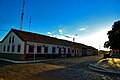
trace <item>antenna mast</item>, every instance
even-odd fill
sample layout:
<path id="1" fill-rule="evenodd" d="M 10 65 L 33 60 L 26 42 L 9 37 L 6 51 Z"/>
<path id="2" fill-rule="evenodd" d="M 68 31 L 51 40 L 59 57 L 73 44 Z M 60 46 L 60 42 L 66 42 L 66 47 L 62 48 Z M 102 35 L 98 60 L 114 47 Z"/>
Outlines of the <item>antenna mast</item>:
<path id="1" fill-rule="evenodd" d="M 29 24 L 29 30 L 30 32 L 30 27 L 31 21 L 31 17 L 30 15 Z"/>
<path id="2" fill-rule="evenodd" d="M 24 12 L 25 0 L 23 0 L 22 10 L 21 19 L 20 26 L 20 30 L 22 30 L 23 20 L 24 16 Z"/>

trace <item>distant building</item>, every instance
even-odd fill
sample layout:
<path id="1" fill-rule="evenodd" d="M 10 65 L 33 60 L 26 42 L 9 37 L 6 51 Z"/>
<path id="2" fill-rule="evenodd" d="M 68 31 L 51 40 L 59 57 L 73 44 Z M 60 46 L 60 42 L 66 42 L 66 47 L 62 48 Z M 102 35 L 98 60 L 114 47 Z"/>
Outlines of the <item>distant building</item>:
<path id="1" fill-rule="evenodd" d="M 120 58 L 120 50 L 116 50 L 112 49 L 110 52 L 110 56 L 113 58 Z"/>
<path id="2" fill-rule="evenodd" d="M 0 45 L 0 57 L 3 58 L 11 59 L 16 60 L 30 60 L 46 58 L 56 58 L 69 57 L 82 56 L 89 55 L 93 55 L 98 53 L 98 50 L 90 46 L 87 46 L 83 44 L 73 42 L 65 40 L 55 38 L 43 35 L 30 32 L 23 31 L 14 29 L 11 29 L 9 32 L 4 38 L 1 42 Z"/>

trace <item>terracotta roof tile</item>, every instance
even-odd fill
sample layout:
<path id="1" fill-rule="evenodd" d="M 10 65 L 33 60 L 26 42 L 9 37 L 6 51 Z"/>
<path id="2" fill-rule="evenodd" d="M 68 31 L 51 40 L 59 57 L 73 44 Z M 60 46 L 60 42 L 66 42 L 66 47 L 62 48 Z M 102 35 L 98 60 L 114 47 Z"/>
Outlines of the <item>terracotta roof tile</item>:
<path id="1" fill-rule="evenodd" d="M 11 29 L 10 31 L 5 37 L 2 41 L 3 42 L 6 37 L 7 37 L 9 33 L 13 31 L 19 38 L 23 41 L 35 42 L 40 43 L 53 44 L 67 46 L 78 48 L 92 48 L 93 50 L 93 47 L 89 46 L 79 43 L 69 41 L 65 40 L 59 39 L 52 37 L 47 36 L 35 33 L 23 31 L 14 29 Z"/>

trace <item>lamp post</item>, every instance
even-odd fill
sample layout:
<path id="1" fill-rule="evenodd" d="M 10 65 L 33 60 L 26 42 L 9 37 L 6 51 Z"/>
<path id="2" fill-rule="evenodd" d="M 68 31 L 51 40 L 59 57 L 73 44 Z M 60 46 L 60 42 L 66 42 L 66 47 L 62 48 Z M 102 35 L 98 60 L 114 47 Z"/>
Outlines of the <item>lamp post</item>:
<path id="1" fill-rule="evenodd" d="M 68 36 L 64 36 L 68 38 L 73 38 L 73 42 L 75 42 L 75 36 L 79 35 L 77 34 L 76 34 L 72 37 Z"/>
<path id="2" fill-rule="evenodd" d="M 77 34 L 75 34 L 73 38 L 73 42 L 75 42 L 75 36 L 77 36 Z"/>

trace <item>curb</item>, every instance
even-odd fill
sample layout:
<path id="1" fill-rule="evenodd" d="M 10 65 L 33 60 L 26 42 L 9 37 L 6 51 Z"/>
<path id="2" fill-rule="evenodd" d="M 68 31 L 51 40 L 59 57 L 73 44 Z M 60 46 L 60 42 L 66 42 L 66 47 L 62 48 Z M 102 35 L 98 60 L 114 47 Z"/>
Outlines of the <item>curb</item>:
<path id="1" fill-rule="evenodd" d="M 14 63 L 19 63 L 17 64 L 21 63 L 21 64 L 25 63 L 29 63 L 42 62 L 52 60 L 61 60 L 59 59 L 48 59 L 42 60 L 38 60 L 26 61 L 18 61 L 6 59 L 0 58 L 0 60 L 9 62 Z"/>
<path id="2" fill-rule="evenodd" d="M 112 70 L 107 69 L 97 66 L 94 64 L 89 64 L 89 66 L 88 67 L 92 70 L 105 73 L 108 73 L 120 75 L 120 72 L 116 72 Z"/>

